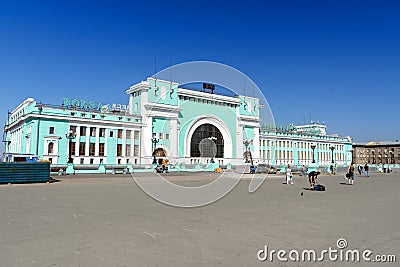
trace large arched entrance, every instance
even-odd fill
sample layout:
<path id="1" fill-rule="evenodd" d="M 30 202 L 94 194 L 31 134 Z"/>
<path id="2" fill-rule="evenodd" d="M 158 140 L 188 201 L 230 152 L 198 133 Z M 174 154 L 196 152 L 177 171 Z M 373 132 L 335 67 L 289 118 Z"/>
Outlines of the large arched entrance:
<path id="1" fill-rule="evenodd" d="M 194 119 L 186 132 L 185 130 L 184 145 L 184 156 L 188 158 L 187 162 L 206 163 L 212 158 L 207 155 L 202 157 L 201 154 L 199 145 L 202 140 L 207 140 L 206 144 L 210 144 L 211 139 L 215 143 L 217 152 L 214 158 L 218 158 L 219 160 L 215 162 L 221 164 L 226 164 L 225 159 L 232 159 L 234 146 L 233 147 L 232 135 L 233 131 L 219 118 L 210 114 Z M 199 156 L 192 156 L 197 155 Z"/>
<path id="2" fill-rule="evenodd" d="M 216 147 L 216 153 L 215 158 L 224 158 L 224 139 L 222 134 L 220 130 L 215 126 L 211 124 L 206 123 L 199 126 L 196 129 L 193 133 L 190 143 L 190 157 L 195 157 L 208 156 L 210 155 L 202 155 L 200 148 L 200 142 L 204 139 L 210 139 L 215 143 Z"/>

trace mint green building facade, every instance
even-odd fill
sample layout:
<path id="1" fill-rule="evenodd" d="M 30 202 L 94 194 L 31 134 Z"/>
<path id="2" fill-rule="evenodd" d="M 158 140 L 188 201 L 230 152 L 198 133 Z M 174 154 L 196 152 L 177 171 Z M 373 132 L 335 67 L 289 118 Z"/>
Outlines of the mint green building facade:
<path id="1" fill-rule="evenodd" d="M 234 165 L 243 164 L 247 149 L 251 151 L 252 159 L 257 163 L 267 163 L 273 165 L 290 164 L 299 165 L 311 163 L 313 157 L 311 146 L 315 144 L 314 157 L 319 165 L 331 165 L 333 149 L 334 161 L 340 165 L 348 165 L 351 160 L 351 138 L 326 134 L 326 126 L 315 124 L 287 128 L 261 125 L 259 115 L 261 106 L 257 98 L 246 96 L 228 96 L 192 90 L 173 82 L 152 78 L 148 79 L 132 86 L 126 91 L 129 101 L 128 105 L 109 105 L 65 98 L 61 105 L 56 106 L 39 103 L 30 98 L 26 100 L 11 112 L 5 130 L 6 154 L 15 154 L 38 155 L 41 159 L 48 160 L 57 165 L 66 165 L 71 154 L 74 166 L 105 165 L 127 165 L 139 167 L 151 166 L 155 156 L 157 160 L 167 159 L 171 164 L 206 164 L 212 161 L 221 165 L 229 164 Z M 199 144 L 204 139 L 214 140 L 215 150 L 213 157 L 205 156 Z M 68 133 L 74 133 L 70 141 L 67 137 Z"/>

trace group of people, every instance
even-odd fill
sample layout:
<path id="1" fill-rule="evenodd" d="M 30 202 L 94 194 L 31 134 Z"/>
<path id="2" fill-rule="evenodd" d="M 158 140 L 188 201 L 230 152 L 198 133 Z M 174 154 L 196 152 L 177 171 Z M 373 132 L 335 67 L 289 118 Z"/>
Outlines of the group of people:
<path id="1" fill-rule="evenodd" d="M 157 173 L 168 173 L 168 163 L 169 163 L 167 159 L 161 159 L 161 157 L 158 161 L 158 165 L 155 170 L 156 170 Z"/>
<path id="2" fill-rule="evenodd" d="M 353 163 L 349 166 L 349 167 L 345 176 L 347 180 L 349 185 L 353 185 L 354 183 L 354 179 L 355 167 Z M 309 179 L 310 187 L 313 188 L 317 183 L 317 179 L 321 172 L 317 171 L 312 171 L 308 174 L 308 181 Z M 292 171 L 290 165 L 288 165 L 286 169 L 286 184 L 288 185 L 293 184 L 293 176 Z M 360 175 L 364 172 L 366 177 L 370 177 L 369 174 L 369 168 L 368 164 L 363 165 L 365 166 L 359 165 L 358 167 L 358 171 Z M 307 175 L 307 170 L 305 166 L 303 165 L 301 169 L 301 173 L 304 177 L 305 176 Z M 333 167 L 331 166 L 330 170 L 332 175 L 333 173 Z"/>
<path id="3" fill-rule="evenodd" d="M 346 178 L 348 182 L 348 184 L 353 185 L 354 183 L 354 178 L 355 168 L 354 163 L 351 163 L 351 164 L 348 169 L 348 171 L 345 176 L 345 180 Z M 365 173 L 365 177 L 370 177 L 369 172 L 369 168 L 368 164 L 363 165 L 365 166 L 359 165 L 358 165 L 357 169 L 359 173 L 359 175 L 362 175 L 363 171 Z"/>
<path id="4" fill-rule="evenodd" d="M 313 189 L 317 182 L 316 183 L 319 174 L 320 176 L 320 172 L 318 171 L 310 171 L 312 172 L 308 173 L 308 177 L 311 189 L 312 187 Z M 288 165 L 286 169 L 286 184 L 289 185 L 293 184 L 293 176 L 290 165 Z M 301 169 L 301 172 L 303 176 L 306 176 L 307 174 L 307 170 L 305 166 L 303 165 Z"/>
<path id="5" fill-rule="evenodd" d="M 369 167 L 366 163 L 364 166 L 360 165 L 358 165 L 357 169 L 359 173 L 359 175 L 362 175 L 363 172 L 365 172 L 365 176 L 368 177 L 369 177 Z"/>

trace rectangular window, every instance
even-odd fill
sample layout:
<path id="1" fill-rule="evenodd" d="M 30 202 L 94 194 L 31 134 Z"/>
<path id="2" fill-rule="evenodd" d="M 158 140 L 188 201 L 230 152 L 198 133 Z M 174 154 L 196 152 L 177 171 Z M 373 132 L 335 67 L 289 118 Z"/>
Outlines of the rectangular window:
<path id="1" fill-rule="evenodd" d="M 139 145 L 134 145 L 134 157 L 138 157 L 139 155 Z"/>
<path id="2" fill-rule="evenodd" d="M 134 131 L 134 140 L 139 140 L 139 131 Z"/>
<path id="3" fill-rule="evenodd" d="M 81 158 L 80 160 L 80 164 L 84 164 L 84 158 Z"/>
<path id="4" fill-rule="evenodd" d="M 77 127 L 75 126 L 70 126 L 70 132 L 71 130 L 73 134 L 74 133 L 75 135 Z"/>
<path id="5" fill-rule="evenodd" d="M 127 130 L 126 133 L 126 139 L 131 139 L 131 130 Z"/>
<path id="6" fill-rule="evenodd" d="M 103 143 L 99 143 L 99 156 L 104 156 L 105 154 L 105 144 Z"/>
<path id="7" fill-rule="evenodd" d="M 117 138 L 122 138 L 122 136 L 123 130 L 119 129 L 118 128 L 117 134 Z"/>
<path id="8" fill-rule="evenodd" d="M 100 162 L 100 164 L 103 164 L 103 159 L 101 157 Z"/>
<path id="9" fill-rule="evenodd" d="M 121 159 L 118 159 L 117 162 L 117 164 L 121 164 Z"/>
<path id="10" fill-rule="evenodd" d="M 126 156 L 129 157 L 131 153 L 131 145 L 130 144 L 126 144 Z"/>
<path id="11" fill-rule="evenodd" d="M 75 153 L 76 143 L 74 142 L 72 142 L 70 143 L 71 155 L 75 155 Z"/>
<path id="12" fill-rule="evenodd" d="M 79 154 L 80 156 L 84 156 L 85 154 L 85 142 L 80 142 L 79 149 Z"/>
<path id="13" fill-rule="evenodd" d="M 118 157 L 122 156 L 122 144 L 117 144 L 117 155 Z"/>
<path id="14" fill-rule="evenodd" d="M 90 127 L 90 135 L 91 137 L 95 137 L 96 135 L 96 127 Z"/>
<path id="15" fill-rule="evenodd" d="M 159 139 L 162 140 L 163 138 L 163 133 L 159 133 Z"/>
<path id="16" fill-rule="evenodd" d="M 53 127 L 49 127 L 49 134 L 54 134 L 55 130 L 55 128 Z"/>
<path id="17" fill-rule="evenodd" d="M 165 139 L 169 140 L 170 136 L 169 134 L 165 134 Z"/>
<path id="18" fill-rule="evenodd" d="M 89 156 L 95 156 L 95 143 L 90 143 L 89 146 Z"/>
<path id="19" fill-rule="evenodd" d="M 80 136 L 86 136 L 86 128 L 88 127 L 82 126 L 80 128 Z"/>
<path id="20" fill-rule="evenodd" d="M 90 164 L 94 164 L 94 159 L 92 157 L 90 160 Z"/>
<path id="21" fill-rule="evenodd" d="M 100 137 L 105 137 L 105 130 L 107 129 L 103 128 L 100 128 L 100 129 L 99 133 Z"/>
<path id="22" fill-rule="evenodd" d="M 114 132 L 112 131 L 110 131 L 110 138 L 114 137 Z"/>

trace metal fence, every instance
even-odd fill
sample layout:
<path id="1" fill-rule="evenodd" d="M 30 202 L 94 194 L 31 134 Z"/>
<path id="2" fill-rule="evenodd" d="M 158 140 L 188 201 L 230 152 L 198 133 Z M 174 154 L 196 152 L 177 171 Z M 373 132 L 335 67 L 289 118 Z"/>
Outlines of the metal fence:
<path id="1" fill-rule="evenodd" d="M 0 163 L 0 184 L 17 183 L 31 183 L 48 182 L 50 178 L 50 163 L 46 162 L 39 162 L 35 163 L 25 162 L 8 162 L 4 163 Z"/>

